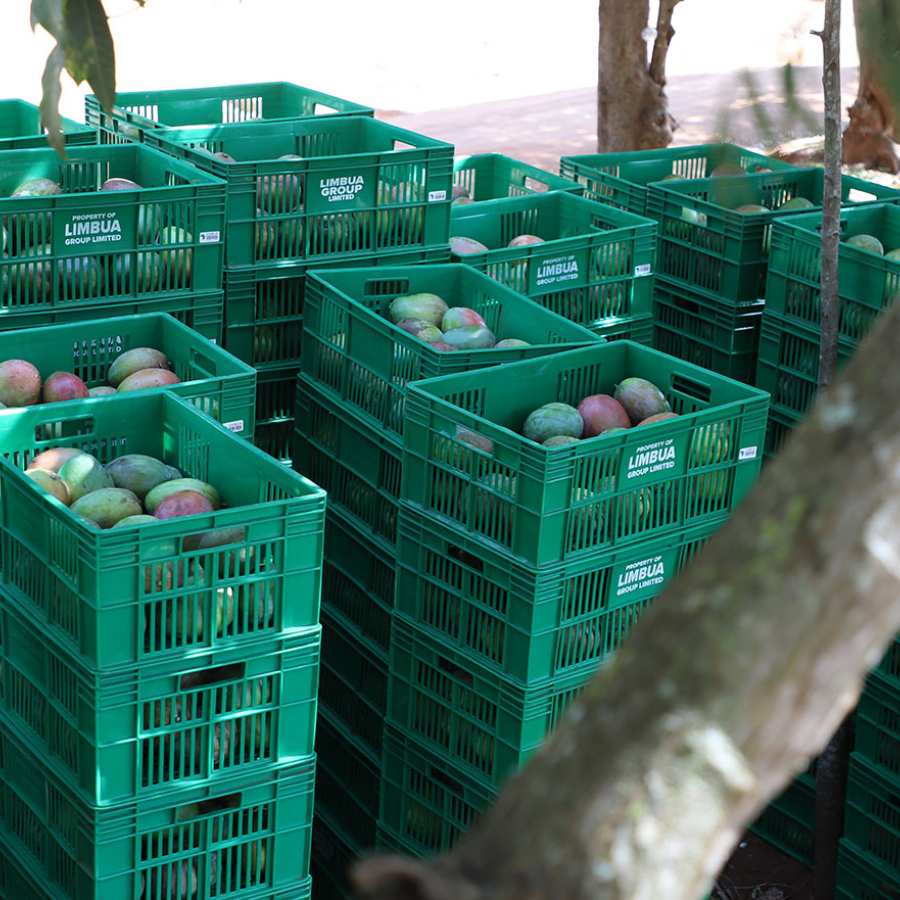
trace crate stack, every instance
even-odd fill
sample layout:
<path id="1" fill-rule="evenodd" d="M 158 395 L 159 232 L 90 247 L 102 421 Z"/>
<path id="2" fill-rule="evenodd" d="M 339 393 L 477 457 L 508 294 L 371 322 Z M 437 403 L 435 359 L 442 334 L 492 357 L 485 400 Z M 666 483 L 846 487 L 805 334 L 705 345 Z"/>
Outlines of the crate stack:
<path id="1" fill-rule="evenodd" d="M 225 347 L 259 371 L 257 445 L 276 457 L 290 463 L 295 383 L 300 361 L 306 278 L 311 269 L 350 265 L 393 265 L 447 261 L 453 146 L 373 119 L 373 109 L 287 83 L 206 90 L 120 94 L 112 117 L 107 116 L 92 97 L 88 101 L 88 120 L 97 123 L 108 140 L 139 139 L 226 181 L 228 212 L 224 230 Z"/>
<path id="2" fill-rule="evenodd" d="M 765 394 L 627 340 L 558 353 L 547 358 L 420 381 L 410 387 L 406 400 L 397 576 L 382 777 L 380 841 L 423 856 L 447 849 L 493 799 L 503 782 L 538 748 L 573 698 L 619 646 L 640 614 L 728 518 L 759 473 L 768 401 Z M 677 416 L 660 422 L 550 449 L 521 436 L 522 422 L 534 408 L 556 400 L 576 406 L 586 394 L 608 393 L 628 375 L 649 379 L 662 390 Z"/>
<path id="3" fill-rule="evenodd" d="M 570 190 L 558 190 L 498 198 L 485 203 L 454 203 L 451 220 L 451 247 L 455 260 L 471 265 L 550 310 L 585 327 L 608 340 L 629 339 L 649 344 L 652 337 L 652 294 L 656 247 L 656 227 L 652 221 L 586 198 Z"/>
<path id="4" fill-rule="evenodd" d="M 523 296 L 467 266 L 446 264 L 317 271 L 309 277 L 301 370 L 297 386 L 295 466 L 328 491 L 322 622 L 324 627 L 319 754 L 321 770 L 317 808 L 326 845 L 358 851 L 373 846 L 379 806 L 380 776 L 398 545 L 398 520 L 402 474 L 402 437 L 408 384 L 417 379 L 544 356 L 564 349 L 598 343 L 593 333 L 536 305 Z M 465 306 L 479 313 L 497 338 L 519 338 L 529 346 L 440 352 L 392 323 L 388 310 L 397 297 L 435 293 L 451 306 Z"/>
<path id="5" fill-rule="evenodd" d="M 40 108 L 34 104 L 18 99 L 0 100 L 0 151 L 23 149 L 47 149 L 47 138 L 41 124 Z M 67 118 L 62 118 L 61 123 L 65 144 L 69 146 L 89 144 L 97 143 L 96 130 L 90 126 L 76 122 Z"/>
<path id="6" fill-rule="evenodd" d="M 154 390 L 96 400 L 76 400 L 3 411 L 0 457 L 0 765 L 6 794 L 0 817 L 0 851 L 11 896 L 72 898 L 207 896 L 310 898 L 309 866 L 315 769 L 314 742 L 321 629 L 318 624 L 325 493 L 195 409 L 221 400 L 232 382 L 227 374 L 204 380 L 198 374 L 175 393 Z M 216 488 L 220 500 L 214 512 L 100 531 L 40 489 L 24 471 L 38 454 L 67 448 L 87 450 L 104 463 L 129 453 L 151 455 Z M 135 339 L 161 336 L 120 320 L 119 334 L 134 332 Z M 109 360 L 109 345 L 95 341 L 103 349 L 89 365 L 98 373 Z M 59 327 L 61 340 L 70 340 L 73 326 Z M 187 330 L 159 316 L 163 328 Z M 33 332 L 44 344 L 52 328 Z"/>

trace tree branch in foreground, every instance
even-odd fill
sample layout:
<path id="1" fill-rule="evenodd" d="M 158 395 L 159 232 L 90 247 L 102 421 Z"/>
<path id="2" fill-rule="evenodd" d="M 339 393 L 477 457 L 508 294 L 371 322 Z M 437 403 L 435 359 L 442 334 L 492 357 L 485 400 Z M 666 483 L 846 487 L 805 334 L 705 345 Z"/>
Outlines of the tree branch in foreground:
<path id="1" fill-rule="evenodd" d="M 360 897 L 374 900 L 696 900 L 706 890 L 747 824 L 824 745 L 856 700 L 866 671 L 875 664 L 900 625 L 900 372 L 896 362 L 900 314 L 900 303 L 886 314 L 735 515 L 641 619 L 630 638 L 572 706 L 560 727 L 452 852 L 431 862 L 380 856 L 357 863 L 351 875 Z"/>

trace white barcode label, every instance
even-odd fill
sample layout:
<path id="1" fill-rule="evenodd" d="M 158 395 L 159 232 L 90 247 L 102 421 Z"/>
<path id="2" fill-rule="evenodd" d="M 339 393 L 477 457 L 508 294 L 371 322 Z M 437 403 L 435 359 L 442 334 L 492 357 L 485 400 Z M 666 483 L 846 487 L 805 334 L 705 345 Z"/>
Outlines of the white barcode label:
<path id="1" fill-rule="evenodd" d="M 740 449 L 739 454 L 739 460 L 742 461 L 756 459 L 758 451 L 758 446 L 753 446 L 751 447 L 745 447 Z"/>
<path id="2" fill-rule="evenodd" d="M 201 244 L 206 243 L 216 243 L 220 241 L 221 237 L 221 231 L 209 231 L 207 232 L 201 232 L 199 236 L 199 241 Z"/>
<path id="3" fill-rule="evenodd" d="M 435 191 L 430 191 L 428 194 L 428 202 L 434 202 L 443 201 L 447 199 L 447 190 L 437 190 Z"/>
<path id="4" fill-rule="evenodd" d="M 245 424 L 244 420 L 236 420 L 223 423 L 223 427 L 224 427 L 230 431 L 236 433 L 242 432 L 245 428 Z"/>
<path id="5" fill-rule="evenodd" d="M 642 277 L 649 276 L 652 272 L 652 268 L 651 264 L 641 264 L 643 265 L 636 266 L 634 270 L 634 277 Z"/>

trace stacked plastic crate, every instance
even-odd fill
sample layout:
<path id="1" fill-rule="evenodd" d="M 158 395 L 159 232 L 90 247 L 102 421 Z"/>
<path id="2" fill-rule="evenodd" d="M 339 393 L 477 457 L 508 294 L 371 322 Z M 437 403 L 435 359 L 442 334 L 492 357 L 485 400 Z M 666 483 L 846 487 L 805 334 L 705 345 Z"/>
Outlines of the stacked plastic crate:
<path id="1" fill-rule="evenodd" d="M 566 348 L 596 344 L 593 333 L 555 315 L 470 267 L 449 264 L 318 271 L 309 277 L 301 370 L 297 388 L 295 465 L 329 492 L 329 508 L 326 532 L 323 601 L 324 636 L 319 741 L 321 768 L 317 806 L 323 843 L 337 859 L 373 846 L 378 815 L 384 719 L 387 709 L 387 680 L 395 591 L 402 442 L 408 384 L 420 378 L 545 356 Z M 388 310 L 398 296 L 437 294 L 450 306 L 465 306 L 479 313 L 497 338 L 519 338 L 526 346 L 441 352 L 393 323 Z"/>
<path id="2" fill-rule="evenodd" d="M 47 149 L 47 139 L 41 125 L 40 107 L 19 99 L 0 100 L 0 150 L 27 149 Z M 97 143 L 96 129 L 63 117 L 61 124 L 66 146 L 89 144 Z"/>
<path id="3" fill-rule="evenodd" d="M 618 647 L 643 611 L 727 518 L 759 474 L 768 401 L 764 393 L 629 341 L 616 341 L 495 368 L 420 381 L 410 387 L 406 400 L 397 578 L 382 777 L 380 841 L 423 856 L 446 849 L 475 820 L 503 783 L 538 747 L 585 684 Z M 521 436 L 523 421 L 534 408 L 556 400 L 576 406 L 585 395 L 610 392 L 627 376 L 644 377 L 660 387 L 677 417 L 558 447 L 546 447 Z"/>
<path id="4" fill-rule="evenodd" d="M 225 228 L 225 347 L 259 371 L 257 444 L 278 459 L 290 462 L 295 382 L 300 360 L 306 278 L 310 269 L 342 265 L 406 264 L 446 260 L 452 149 L 448 144 L 372 119 L 372 109 L 289 84 L 235 86 L 207 91 L 172 91 L 118 95 L 119 108 L 110 119 L 89 99 L 88 116 L 116 139 L 137 137 L 226 181 L 228 212 Z"/>
<path id="5" fill-rule="evenodd" d="M 0 867 L 22 897 L 91 898 L 193 896 L 308 898 L 315 758 L 313 754 L 320 641 L 318 620 L 325 493 L 194 408 L 226 394 L 228 377 L 204 379 L 180 387 L 184 397 L 157 390 L 95 400 L 71 401 L 3 411 L 0 447 L 0 660 L 0 760 L 6 796 L 0 814 Z M 105 530 L 97 529 L 39 488 L 24 472 L 40 452 L 83 449 L 105 463 L 129 453 L 151 455 L 216 488 L 222 501 L 212 513 Z"/>

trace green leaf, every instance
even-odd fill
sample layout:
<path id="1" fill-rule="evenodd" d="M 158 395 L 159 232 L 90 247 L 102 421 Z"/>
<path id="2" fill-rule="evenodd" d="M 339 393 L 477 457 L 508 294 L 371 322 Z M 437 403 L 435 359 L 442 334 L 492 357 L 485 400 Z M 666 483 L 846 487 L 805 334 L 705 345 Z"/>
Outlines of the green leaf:
<path id="1" fill-rule="evenodd" d="M 31 27 L 33 32 L 39 24 L 58 41 L 62 40 L 63 23 L 62 0 L 32 0 L 30 14 Z"/>
<path id="2" fill-rule="evenodd" d="M 65 52 L 66 69 L 77 83 L 88 82 L 104 108 L 110 112 L 115 101 L 115 58 L 113 42 L 101 0 L 62 0 L 64 35 L 61 43 Z"/>
<path id="3" fill-rule="evenodd" d="M 41 124 L 47 131 L 48 141 L 60 156 L 65 156 L 62 122 L 59 110 L 59 105 L 61 94 L 61 85 L 60 78 L 65 62 L 65 56 L 62 48 L 58 43 L 48 57 L 42 78 L 42 97 L 40 105 Z"/>

